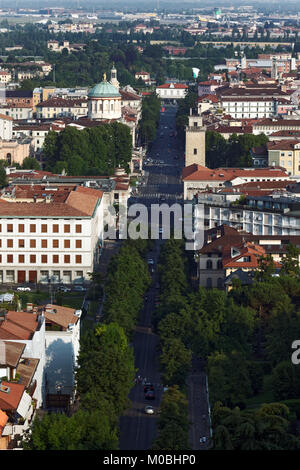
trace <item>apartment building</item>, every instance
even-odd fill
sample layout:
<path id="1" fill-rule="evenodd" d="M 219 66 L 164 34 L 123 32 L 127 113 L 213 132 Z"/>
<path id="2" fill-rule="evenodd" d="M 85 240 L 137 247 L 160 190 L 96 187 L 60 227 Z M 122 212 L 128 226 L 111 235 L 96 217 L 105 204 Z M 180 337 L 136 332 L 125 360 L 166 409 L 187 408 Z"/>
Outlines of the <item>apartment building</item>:
<path id="1" fill-rule="evenodd" d="M 0 113 L 12 118 L 14 120 L 28 120 L 32 119 L 33 112 L 33 108 L 31 104 L 25 103 L 18 103 L 20 104 L 12 103 L 8 103 L 1 106 L 0 107 Z"/>
<path id="2" fill-rule="evenodd" d="M 93 271 L 98 262 L 103 236 L 103 192 L 96 189 L 86 188 L 69 184 L 68 186 L 54 187 L 41 187 L 37 185 L 13 186 L 4 190 L 1 197 L 0 212 L 0 282 L 7 283 L 21 283 L 28 282 L 35 283 L 62 282 L 68 284 L 75 282 L 84 282 L 90 279 L 88 273 Z"/>
<path id="3" fill-rule="evenodd" d="M 50 98 L 46 101 L 41 102 L 36 105 L 36 111 L 37 119 L 55 119 L 59 117 L 71 117 L 76 119 L 81 116 L 87 116 L 88 112 L 88 103 L 86 99 L 75 99 L 77 100 L 58 98 Z"/>
<path id="4" fill-rule="evenodd" d="M 274 118 L 264 119 L 260 121 L 253 123 L 253 134 L 258 135 L 262 132 L 268 136 L 276 132 L 288 131 L 300 131 L 300 119 L 292 118 L 283 119 L 281 118 L 278 119 Z"/>
<path id="5" fill-rule="evenodd" d="M 7 70 L 0 70 L 0 83 L 5 84 L 6 84 L 12 81 L 12 77 L 11 73 Z"/>
<path id="6" fill-rule="evenodd" d="M 283 190 L 262 191 L 258 190 L 248 191 L 252 194 L 245 195 L 242 191 L 230 192 L 221 191 L 217 193 L 211 192 L 199 193 L 196 202 L 194 209 L 194 215 L 195 237 L 204 230 L 208 230 L 223 224 L 226 224 L 238 230 L 247 232 L 257 235 L 262 235 L 267 236 L 272 235 L 293 235 L 300 236 L 300 203 L 299 194 L 293 194 Z"/>
<path id="7" fill-rule="evenodd" d="M 222 108 L 224 108 L 225 113 L 235 118 L 239 118 L 258 119 L 267 118 L 281 114 L 286 114 L 297 106 L 291 102 L 291 97 L 289 93 L 283 90 L 275 84 L 275 86 L 269 85 L 262 85 L 258 84 L 251 87 L 247 86 L 236 87 L 221 89 L 219 93 L 219 97 Z"/>
<path id="8" fill-rule="evenodd" d="M 269 166 L 280 166 L 286 169 L 289 175 L 300 176 L 300 140 L 282 140 L 280 141 L 273 141 L 267 143 L 268 156 L 268 162 Z"/>

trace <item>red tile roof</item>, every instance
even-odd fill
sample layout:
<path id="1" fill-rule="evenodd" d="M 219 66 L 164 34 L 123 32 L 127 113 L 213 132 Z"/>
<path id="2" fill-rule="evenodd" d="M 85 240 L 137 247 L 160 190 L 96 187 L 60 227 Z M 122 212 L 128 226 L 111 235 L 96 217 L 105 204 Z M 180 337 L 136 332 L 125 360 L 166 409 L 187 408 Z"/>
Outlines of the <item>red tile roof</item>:
<path id="1" fill-rule="evenodd" d="M 167 89 L 171 87 L 172 84 L 172 88 L 179 89 L 187 89 L 188 87 L 187 85 L 183 84 L 176 83 L 170 84 L 172 83 L 168 83 L 161 85 L 156 87 L 156 88 L 163 89 Z"/>
<path id="2" fill-rule="evenodd" d="M 16 410 L 17 409 L 25 389 L 24 385 L 8 382 L 2 381 L 2 385 L 6 387 L 9 387 L 9 392 L 7 393 L 0 390 L 0 409 L 4 411 Z"/>
<path id="3" fill-rule="evenodd" d="M 37 315 L 23 312 L 8 311 L 5 320 L 0 322 L 0 340 L 28 340 L 32 338 L 34 333 L 39 327 Z"/>
<path id="4" fill-rule="evenodd" d="M 210 169 L 197 164 L 193 164 L 183 168 L 182 174 L 182 179 L 185 181 L 229 181 L 235 178 L 240 177 L 271 177 L 276 178 L 281 177 L 289 178 L 287 171 L 283 168 L 279 167 L 253 168 L 224 168 Z"/>
<path id="5" fill-rule="evenodd" d="M 2 434 L 2 432 L 8 420 L 8 417 L 5 412 L 0 409 L 0 438 Z"/>

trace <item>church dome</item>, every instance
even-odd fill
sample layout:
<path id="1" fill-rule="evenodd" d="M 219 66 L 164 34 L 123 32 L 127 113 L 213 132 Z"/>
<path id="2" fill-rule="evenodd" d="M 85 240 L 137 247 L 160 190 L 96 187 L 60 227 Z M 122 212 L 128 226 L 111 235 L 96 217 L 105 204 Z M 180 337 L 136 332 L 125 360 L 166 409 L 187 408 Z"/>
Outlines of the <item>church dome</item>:
<path id="1" fill-rule="evenodd" d="M 88 96 L 90 98 L 116 98 L 121 96 L 117 89 L 110 83 L 105 80 L 95 86 L 89 91 Z"/>

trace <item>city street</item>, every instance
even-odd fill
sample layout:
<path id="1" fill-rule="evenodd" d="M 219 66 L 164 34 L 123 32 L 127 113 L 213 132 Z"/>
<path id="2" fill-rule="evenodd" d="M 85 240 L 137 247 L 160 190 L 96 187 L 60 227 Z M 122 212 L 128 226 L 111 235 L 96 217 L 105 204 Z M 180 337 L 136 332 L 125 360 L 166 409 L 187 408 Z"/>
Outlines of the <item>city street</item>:
<path id="1" fill-rule="evenodd" d="M 152 285 L 146 294 L 144 307 L 140 317 L 140 322 L 134 334 L 133 343 L 135 358 L 135 365 L 138 370 L 137 374 L 151 382 L 155 388 L 155 400 L 145 400 L 142 382 L 135 384 L 130 393 L 131 406 L 120 420 L 120 450 L 143 450 L 150 449 L 156 434 L 157 411 L 161 402 L 163 385 L 160 380 L 159 367 L 159 359 L 157 350 L 158 336 L 151 331 L 151 313 L 154 309 L 156 295 L 159 291 L 157 287 L 158 273 L 155 269 Z M 170 205 L 176 202 L 182 202 L 182 194 L 183 188 L 180 179 L 181 171 L 184 164 L 184 149 L 176 137 L 176 116 L 177 106 L 164 106 L 165 110 L 161 115 L 160 124 L 156 138 L 147 154 L 148 163 L 144 167 L 146 175 L 144 180 L 132 202 L 139 202 L 148 206 L 164 202 Z M 188 379 L 189 418 L 191 422 L 190 435 L 190 442 L 193 449 L 204 449 L 208 447 L 209 425 L 208 408 L 204 373 L 198 365 Z M 157 240 L 155 244 L 155 251 L 148 255 L 154 260 L 154 269 L 156 267 L 162 240 Z M 146 404 L 154 407 L 155 415 L 146 415 L 145 410 Z M 208 437 L 206 443 L 200 443 L 200 438 L 204 436 Z"/>

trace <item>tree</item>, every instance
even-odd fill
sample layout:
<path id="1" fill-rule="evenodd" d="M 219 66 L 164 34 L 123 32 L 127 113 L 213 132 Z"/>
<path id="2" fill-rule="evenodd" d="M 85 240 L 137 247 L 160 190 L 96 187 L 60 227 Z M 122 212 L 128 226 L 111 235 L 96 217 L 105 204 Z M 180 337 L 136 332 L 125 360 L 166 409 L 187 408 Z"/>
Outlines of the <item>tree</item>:
<path id="1" fill-rule="evenodd" d="M 133 353 L 132 348 L 129 347 L 126 337 L 122 328 L 114 322 L 107 325 L 104 324 L 87 333 L 82 339 L 80 352 L 78 360 L 78 367 L 76 371 L 76 378 L 78 390 L 83 409 L 91 412 L 101 406 L 101 401 L 108 402 L 112 415 L 117 419 L 124 411 L 128 404 L 128 395 L 133 383 L 135 373 Z M 91 401 L 91 390 L 93 399 Z"/>
<path id="2" fill-rule="evenodd" d="M 88 412 L 80 410 L 70 417 L 63 414 L 46 414 L 42 419 L 36 418 L 31 427 L 31 434 L 27 434 L 23 441 L 23 448 L 26 450 L 114 450 L 118 449 L 118 439 L 116 427 L 112 426 L 107 415 L 104 411 L 93 410 L 92 412 Z"/>
<path id="3" fill-rule="evenodd" d="M 299 276 L 299 263 L 300 249 L 298 248 L 294 245 L 290 243 L 290 244 L 287 245 L 286 251 L 286 255 L 282 258 L 281 263 L 282 261 L 282 267 L 281 272 L 283 275 L 294 276 Z"/>
<path id="4" fill-rule="evenodd" d="M 273 370 L 271 379 L 272 389 L 275 399 L 282 400 L 298 397 L 299 393 L 300 383 L 300 373 L 298 368 L 289 361 L 281 361 Z"/>
<path id="5" fill-rule="evenodd" d="M 187 450 L 190 448 L 189 443 L 189 432 L 188 409 L 188 403 L 185 394 L 179 390 L 179 386 L 175 385 L 173 387 L 169 387 L 163 396 L 160 413 L 157 426 L 158 430 L 157 436 L 152 446 L 152 450 Z"/>
<path id="6" fill-rule="evenodd" d="M 39 170 L 40 168 L 40 166 L 38 162 L 35 158 L 31 157 L 26 157 L 24 160 L 22 165 L 22 169 L 32 169 Z"/>
<path id="7" fill-rule="evenodd" d="M 1 166 L 0 164 L 0 188 L 2 188 L 8 185 L 8 181 L 5 169 L 2 164 Z"/>

